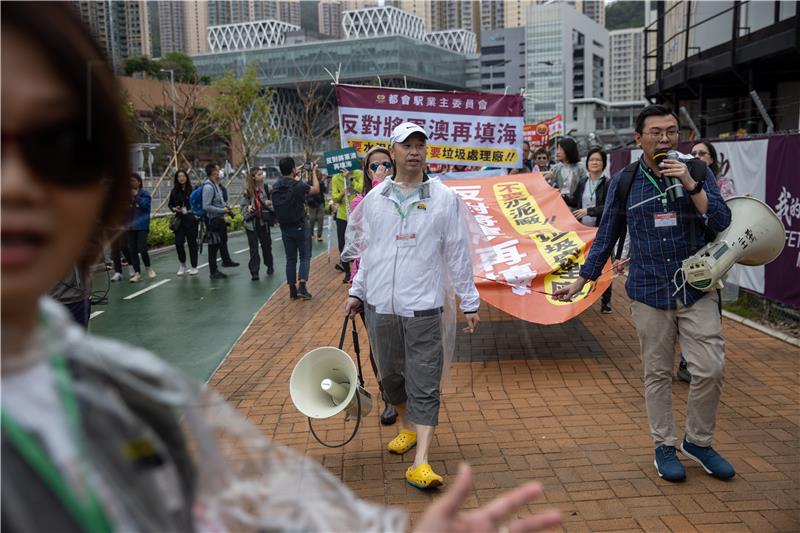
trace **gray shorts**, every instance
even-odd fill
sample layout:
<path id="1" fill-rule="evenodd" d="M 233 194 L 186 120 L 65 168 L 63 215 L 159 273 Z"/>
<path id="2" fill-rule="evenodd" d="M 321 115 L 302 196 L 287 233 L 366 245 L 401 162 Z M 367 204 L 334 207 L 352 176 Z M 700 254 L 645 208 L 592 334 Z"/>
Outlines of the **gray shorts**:
<path id="1" fill-rule="evenodd" d="M 409 317 L 376 313 L 373 306 L 365 305 L 365 314 L 370 343 L 379 371 L 379 377 L 386 402 L 395 405 L 406 404 L 406 417 L 409 422 L 432 426 L 437 426 L 440 403 L 440 383 L 443 365 L 443 354 L 441 324 L 441 310 L 419 312 L 422 316 Z"/>

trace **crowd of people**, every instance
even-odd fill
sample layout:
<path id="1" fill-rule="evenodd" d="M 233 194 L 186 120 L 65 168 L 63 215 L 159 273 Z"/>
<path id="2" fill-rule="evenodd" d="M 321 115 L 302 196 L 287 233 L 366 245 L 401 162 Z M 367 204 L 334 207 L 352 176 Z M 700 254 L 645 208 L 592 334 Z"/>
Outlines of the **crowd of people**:
<path id="1" fill-rule="evenodd" d="M 128 143 L 119 90 L 101 52 L 69 7 L 61 2 L 2 3 L 3 132 L 2 243 L 2 502 L 4 526 L 9 530 L 326 530 L 334 523 L 349 530 L 397 530 L 405 525 L 401 513 L 360 500 L 321 466 L 269 441 L 209 390 L 196 385 L 150 352 L 85 333 L 47 293 L 82 276 L 102 252 L 102 228 L 124 228 L 111 250 L 126 249 L 133 282 L 155 277 L 146 246 L 152 200 L 139 177 L 128 172 Z M 678 118 L 670 109 L 652 104 L 637 117 L 635 137 L 644 155 L 611 178 L 604 176 L 608 156 L 600 149 L 590 149 L 584 168 L 573 139 L 560 139 L 553 167 L 527 146 L 527 160 L 559 191 L 579 222 L 599 229 L 579 279 L 556 294 L 567 301 L 598 275 L 627 229 L 630 240 L 630 273 L 626 287 L 642 351 L 645 406 L 655 449 L 654 466 L 662 479 L 679 482 L 687 476 L 677 450 L 718 479 L 732 479 L 736 471 L 712 447 L 726 363 L 717 293 L 688 288 L 676 297 L 671 290 L 672 267 L 701 248 L 706 230 L 723 231 L 732 220 L 715 177 L 716 154 L 709 142 L 696 143 L 690 157 L 657 161 L 654 154 L 678 147 Z M 428 133 L 416 123 L 401 123 L 390 133 L 388 149 L 376 148 L 367 153 L 362 170 L 333 175 L 330 187 L 347 290 L 344 313 L 364 316 L 382 396 L 398 421 L 398 432 L 386 445 L 389 452 L 402 455 L 416 448 L 404 480 L 423 490 L 445 484 L 428 461 L 441 404 L 441 380 L 451 361 L 458 310 L 463 314 L 468 335 L 478 329 L 480 299 L 473 277 L 467 207 L 453 191 L 425 173 Z M 308 219 L 324 191 L 316 169 L 285 158 L 278 163 L 282 176 L 270 191 L 259 168 L 248 174 L 240 205 L 250 248 L 249 273 L 258 280 L 262 260 L 268 276 L 274 273 L 269 227 L 278 224 L 286 254 L 286 277 L 291 299 L 308 299 L 309 263 L 313 236 Z M 235 267 L 227 247 L 227 219 L 232 213 L 217 164 L 206 166 L 207 179 L 194 190 L 188 173 L 177 171 L 169 201 L 181 275 L 196 275 L 199 243 L 207 244 L 211 279 L 226 278 L 217 265 Z M 541 484 L 527 483 L 468 513 L 460 510 L 470 491 L 470 469 L 463 467 L 447 492 L 432 504 L 415 525 L 418 531 L 539 531 L 560 523 L 560 513 L 551 510 L 512 520 L 513 512 L 542 495 Z M 684 436 L 680 441 L 672 410 L 672 368 L 676 338 L 680 342 L 691 379 Z M 677 197 L 666 194 L 666 179 L 678 179 L 687 194 Z M 87 310 L 76 305 L 71 315 L 83 317 Z M 76 162 L 76 152 L 93 156 Z M 38 151 L 51 145 L 47 159 Z"/>

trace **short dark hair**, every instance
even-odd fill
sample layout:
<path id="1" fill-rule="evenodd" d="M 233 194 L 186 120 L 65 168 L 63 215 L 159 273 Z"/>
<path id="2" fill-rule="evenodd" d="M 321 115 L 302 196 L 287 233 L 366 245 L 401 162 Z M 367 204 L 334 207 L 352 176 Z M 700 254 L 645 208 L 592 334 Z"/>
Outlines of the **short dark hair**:
<path id="1" fill-rule="evenodd" d="M 639 134 L 643 133 L 644 123 L 647 118 L 654 116 L 665 116 L 669 115 L 675 118 L 679 124 L 679 120 L 677 114 L 669 108 L 660 104 L 654 104 L 646 107 L 640 112 L 636 119 L 635 130 Z"/>
<path id="2" fill-rule="evenodd" d="M 580 157 L 576 141 L 570 137 L 564 137 L 558 141 L 558 145 L 564 150 L 568 163 L 573 165 L 580 162 Z"/>
<path id="3" fill-rule="evenodd" d="M 92 154 L 88 156 L 96 159 L 108 184 L 106 199 L 100 218 L 99 228 L 112 228 L 125 223 L 130 217 L 128 197 L 130 197 L 128 127 L 122 112 L 121 91 L 102 51 L 71 6 L 64 2 L 3 2 L 0 8 L 3 30 L 13 28 L 21 34 L 42 53 L 61 81 L 69 89 L 79 116 L 87 118 L 82 128 L 91 132 Z M 94 250 L 90 250 L 85 257 L 93 261 Z"/>
<path id="4" fill-rule="evenodd" d="M 547 157 L 549 159 L 550 155 L 548 151 L 543 147 L 540 147 L 535 150 L 533 154 L 534 158 L 538 157 L 539 155 L 543 155 Z"/>
<path id="5" fill-rule="evenodd" d="M 708 166 L 716 178 L 720 176 L 718 176 L 720 170 L 719 165 L 717 152 L 713 144 L 707 141 L 701 141 L 697 141 L 692 145 L 692 149 L 697 146 L 702 144 L 707 148 L 710 156 L 712 160 L 712 164 Z"/>
<path id="6" fill-rule="evenodd" d="M 280 159 L 278 165 L 280 171 L 283 176 L 291 176 L 292 170 L 296 168 L 296 165 L 294 159 L 290 157 L 285 157 Z"/>
<path id="7" fill-rule="evenodd" d="M 602 161 L 602 169 L 605 170 L 607 165 L 607 155 L 605 151 L 599 146 L 594 147 L 590 148 L 587 154 L 586 158 L 587 168 L 589 159 L 592 155 L 596 153 L 600 154 Z"/>
<path id="8" fill-rule="evenodd" d="M 218 166 L 216 163 L 212 162 L 208 163 L 205 167 L 205 171 L 206 175 L 210 180 L 211 175 Z"/>

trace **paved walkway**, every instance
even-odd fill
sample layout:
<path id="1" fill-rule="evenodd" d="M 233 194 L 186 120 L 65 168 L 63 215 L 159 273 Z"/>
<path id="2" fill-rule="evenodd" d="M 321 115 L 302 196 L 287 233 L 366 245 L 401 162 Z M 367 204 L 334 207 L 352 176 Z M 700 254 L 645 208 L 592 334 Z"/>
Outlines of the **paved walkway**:
<path id="1" fill-rule="evenodd" d="M 653 451 L 644 410 L 642 374 L 635 331 L 629 317 L 627 300 L 619 282 L 613 295 L 614 314 L 601 316 L 598 305 L 567 324 L 546 327 L 523 323 L 495 309 L 483 308 L 481 330 L 473 338 L 458 336 L 459 356 L 443 395 L 442 409 L 430 460 L 435 470 L 452 479 L 460 461 L 470 461 L 476 474 L 475 490 L 467 502 L 470 507 L 486 502 L 499 493 L 533 478 L 545 484 L 546 500 L 529 508 L 556 507 L 564 511 L 566 531 L 800 531 L 800 378 L 800 349 L 725 319 L 728 362 L 715 446 L 737 469 L 736 479 L 726 483 L 707 476 L 698 465 L 686 461 L 688 480 L 678 485 L 660 480 L 653 466 Z M 337 344 L 345 291 L 340 275 L 322 256 L 312 263 L 311 301 L 290 302 L 285 285 L 267 303 L 210 382 L 268 436 L 318 459 L 365 499 L 406 507 L 414 521 L 435 495 L 423 493 L 405 484 L 403 475 L 408 462 L 383 450 L 397 430 L 378 424 L 379 404 L 351 444 L 333 451 L 322 447 L 309 435 L 306 419 L 295 410 L 288 395 L 288 381 L 294 363 L 311 348 Z M 315 425 L 326 440 L 342 440 L 353 426 L 340 418 Z M 674 382 L 674 407 L 682 428 L 688 385 Z M 377 396 L 375 380 L 367 361 L 363 367 L 369 390 Z"/>

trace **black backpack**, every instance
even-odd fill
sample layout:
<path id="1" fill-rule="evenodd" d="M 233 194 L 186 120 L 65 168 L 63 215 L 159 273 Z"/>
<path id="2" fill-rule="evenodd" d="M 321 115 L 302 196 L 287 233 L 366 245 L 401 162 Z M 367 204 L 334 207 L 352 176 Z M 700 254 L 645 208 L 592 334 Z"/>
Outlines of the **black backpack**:
<path id="1" fill-rule="evenodd" d="M 623 251 L 627 227 L 627 199 L 639 162 L 638 160 L 629 164 L 622 170 L 614 202 L 614 208 L 618 210 L 617 225 L 613 234 L 615 240 L 619 238 L 615 259 L 620 259 Z M 698 241 L 694 225 L 690 220 L 683 220 L 683 224 L 688 224 L 690 231 L 690 241 L 695 247 L 699 248 L 715 239 L 717 234 L 706 226 L 702 237 L 702 243 Z M 697 181 L 705 180 L 707 175 L 707 164 L 697 159 L 690 159 L 685 162 L 693 179 Z"/>
<path id="2" fill-rule="evenodd" d="M 286 226 L 300 224 L 303 220 L 305 216 L 305 195 L 299 191 L 294 190 L 301 184 L 290 179 L 282 179 L 275 184 L 271 193 L 271 199 L 278 223 L 282 226 Z"/>

